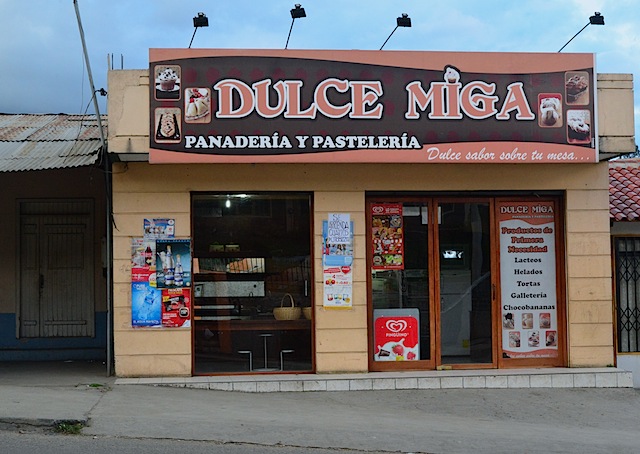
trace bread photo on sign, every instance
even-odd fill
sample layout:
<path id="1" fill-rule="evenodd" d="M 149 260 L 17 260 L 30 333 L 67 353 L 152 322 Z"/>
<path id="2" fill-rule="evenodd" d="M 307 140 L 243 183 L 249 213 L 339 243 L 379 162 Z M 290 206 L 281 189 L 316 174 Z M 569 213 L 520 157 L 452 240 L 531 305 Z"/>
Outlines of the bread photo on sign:
<path id="1" fill-rule="evenodd" d="M 589 102 L 588 87 L 589 89 L 589 75 L 585 72 L 579 71 L 577 72 L 568 72 L 565 76 L 565 82 L 566 100 L 567 104 L 580 105 L 587 105 Z"/>
<path id="2" fill-rule="evenodd" d="M 567 139 L 569 143 L 589 143 L 591 140 L 591 127 L 590 112 L 587 110 L 569 110 L 567 113 Z"/>
<path id="3" fill-rule="evenodd" d="M 563 123 L 562 120 L 562 102 L 559 94 L 541 94 L 539 97 L 539 127 L 561 127 Z"/>

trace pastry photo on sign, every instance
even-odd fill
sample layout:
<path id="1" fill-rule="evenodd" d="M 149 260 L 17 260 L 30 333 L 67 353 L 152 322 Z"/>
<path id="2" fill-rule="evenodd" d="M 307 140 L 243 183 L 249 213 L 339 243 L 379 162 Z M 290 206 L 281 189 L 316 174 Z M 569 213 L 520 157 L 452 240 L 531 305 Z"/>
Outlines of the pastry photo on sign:
<path id="1" fill-rule="evenodd" d="M 538 117 L 538 123 L 540 127 L 547 128 L 558 128 L 563 126 L 562 94 L 556 93 L 540 93 L 538 96 L 538 104 L 539 108 Z"/>
<path id="2" fill-rule="evenodd" d="M 210 102 L 210 91 L 208 88 L 200 87 L 190 88 L 185 89 L 184 106 L 184 118 L 186 123 L 207 123 L 211 121 Z"/>
<path id="3" fill-rule="evenodd" d="M 155 110 L 155 142 L 160 143 L 179 143 L 181 139 L 180 130 L 180 124 L 179 119 L 181 115 L 181 110 L 178 108 L 159 108 Z"/>
<path id="4" fill-rule="evenodd" d="M 581 71 L 570 71 L 565 74 L 565 87 L 566 103 L 569 105 L 589 105 L 589 95 L 588 91 L 589 85 L 589 76 L 587 72 Z"/>
<path id="5" fill-rule="evenodd" d="M 587 144 L 591 142 L 591 124 L 590 111 L 586 110 L 576 110 L 567 110 L 567 141 L 571 144 Z"/>
<path id="6" fill-rule="evenodd" d="M 159 65 L 154 68 L 155 78 L 155 98 L 159 100 L 176 100 L 180 99 L 180 93 L 181 69 L 179 65 Z"/>

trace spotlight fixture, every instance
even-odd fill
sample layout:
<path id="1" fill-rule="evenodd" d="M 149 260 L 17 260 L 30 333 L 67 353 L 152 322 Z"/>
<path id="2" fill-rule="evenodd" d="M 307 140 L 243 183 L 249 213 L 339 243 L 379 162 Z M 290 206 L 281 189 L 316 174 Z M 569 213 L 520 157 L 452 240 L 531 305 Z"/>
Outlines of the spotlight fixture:
<path id="1" fill-rule="evenodd" d="M 190 48 L 198 28 L 203 27 L 208 27 L 209 25 L 207 16 L 204 13 L 200 12 L 193 18 L 194 30 L 189 46 L 189 48 Z"/>
<path id="2" fill-rule="evenodd" d="M 295 8 L 290 10 L 290 11 L 292 19 L 301 18 L 306 17 L 306 13 L 304 9 L 305 8 L 302 8 L 300 4 L 295 4 Z"/>
<path id="3" fill-rule="evenodd" d="M 410 27 L 412 26 L 411 22 L 411 18 L 406 13 L 402 13 L 402 15 L 401 16 L 397 18 L 397 24 L 396 26 L 380 48 L 381 51 L 385 45 L 397 29 L 399 27 Z"/>
<path id="4" fill-rule="evenodd" d="M 585 26 L 581 29 L 566 43 L 559 49 L 558 53 L 562 51 L 568 44 L 584 30 L 590 25 L 605 25 L 604 18 L 600 12 L 595 12 L 593 16 L 590 16 L 589 21 Z"/>
<path id="5" fill-rule="evenodd" d="M 288 44 L 292 30 L 295 20 L 295 19 L 302 18 L 306 17 L 306 13 L 303 7 L 302 8 L 300 4 L 295 4 L 294 8 L 290 10 L 291 18 L 292 16 L 292 21 L 287 39 L 285 47 L 286 50 L 288 48 Z"/>

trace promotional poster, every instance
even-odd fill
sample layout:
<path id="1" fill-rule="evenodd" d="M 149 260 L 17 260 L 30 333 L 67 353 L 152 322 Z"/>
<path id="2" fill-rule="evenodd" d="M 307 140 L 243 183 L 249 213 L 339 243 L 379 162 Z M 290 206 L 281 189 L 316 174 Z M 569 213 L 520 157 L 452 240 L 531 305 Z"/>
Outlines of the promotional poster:
<path id="1" fill-rule="evenodd" d="M 419 330 L 419 310 L 414 308 L 407 309 L 374 309 L 375 361 L 411 361 L 420 359 Z"/>
<path id="2" fill-rule="evenodd" d="M 191 290 L 188 288 L 165 288 L 161 290 L 162 310 L 162 326 L 167 327 L 190 327 L 191 303 Z"/>
<path id="3" fill-rule="evenodd" d="M 535 202 L 499 202 L 501 292 L 502 348 L 506 358 L 553 358 L 558 356 L 558 326 L 556 292 L 555 219 L 555 204 L 551 201 L 540 200 Z"/>
<path id="4" fill-rule="evenodd" d="M 376 204 L 371 207 L 372 224 L 373 260 L 372 269 L 376 270 L 395 269 L 401 270 L 404 269 L 404 244 L 402 204 Z"/>
<path id="5" fill-rule="evenodd" d="M 187 239 L 158 239 L 156 242 L 156 280 L 158 288 L 178 288 L 191 286 L 191 242 Z"/>
<path id="6" fill-rule="evenodd" d="M 161 292 L 156 288 L 149 285 L 149 282 L 132 282 L 131 286 L 132 302 L 132 307 L 131 322 L 133 327 L 157 327 L 161 326 L 162 311 L 161 302 Z"/>

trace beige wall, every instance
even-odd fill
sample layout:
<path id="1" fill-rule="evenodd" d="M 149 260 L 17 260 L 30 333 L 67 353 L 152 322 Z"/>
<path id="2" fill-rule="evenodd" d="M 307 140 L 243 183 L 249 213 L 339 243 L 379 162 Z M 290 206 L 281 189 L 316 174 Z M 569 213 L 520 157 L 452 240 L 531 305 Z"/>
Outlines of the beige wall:
<path id="1" fill-rule="evenodd" d="M 364 203 L 366 191 L 458 191 L 547 190 L 566 191 L 566 257 L 569 366 L 604 366 L 613 364 L 613 331 L 611 311 L 611 278 L 608 212 L 608 167 L 606 163 L 582 165 L 533 165 L 493 164 L 477 165 L 421 164 L 399 165 L 309 164 L 153 165 L 132 162 L 114 165 L 113 180 L 114 213 L 117 228 L 114 233 L 114 331 L 116 374 L 120 376 L 191 375 L 191 332 L 190 328 L 172 329 L 132 329 L 131 324 L 130 281 L 130 240 L 140 236 L 144 218 L 167 217 L 176 219 L 178 237 L 190 237 L 189 191 L 314 191 L 314 242 L 316 303 L 322 301 L 321 250 L 321 222 L 329 212 L 349 212 L 354 222 L 355 232 L 354 298 L 353 310 L 345 312 L 326 311 L 316 304 L 315 323 L 316 370 L 320 372 L 368 371 Z M 109 148 L 111 153 L 146 153 L 148 149 L 148 71 L 110 71 L 109 76 Z M 601 130 L 616 132 L 623 141 L 633 134 L 633 128 L 621 130 L 607 129 L 608 125 L 601 125 Z M 605 123 L 618 121 L 617 116 L 607 112 L 598 116 Z M 609 92 L 599 87 L 600 103 L 608 99 Z M 625 89 L 624 101 L 631 95 L 631 89 Z M 614 79 L 612 86 L 619 87 Z"/>
<path id="2" fill-rule="evenodd" d="M 114 329 L 116 372 L 119 376 L 170 375 L 189 375 L 191 371 L 191 329 L 131 329 L 130 280 L 130 239 L 140 236 L 144 218 L 167 217 L 176 219 L 176 236 L 190 237 L 189 191 L 314 191 L 315 282 L 316 302 L 322 301 L 321 250 L 321 222 L 330 211 L 350 213 L 355 226 L 354 302 L 352 311 L 327 311 L 316 305 L 316 366 L 318 372 L 367 371 L 367 340 L 365 220 L 364 206 L 365 192 L 370 190 L 425 191 L 461 190 L 511 190 L 516 189 L 567 190 L 566 224 L 567 246 L 566 261 L 568 312 L 569 362 L 571 366 L 605 366 L 613 363 L 613 332 L 611 314 L 611 278 L 608 224 L 608 175 L 606 163 L 591 165 L 388 165 L 290 165 L 150 165 L 144 162 L 114 165 L 114 210 L 117 229 L 114 233 Z M 399 174 L 402 178 L 388 178 Z M 546 177 L 541 181 L 540 172 Z"/>

